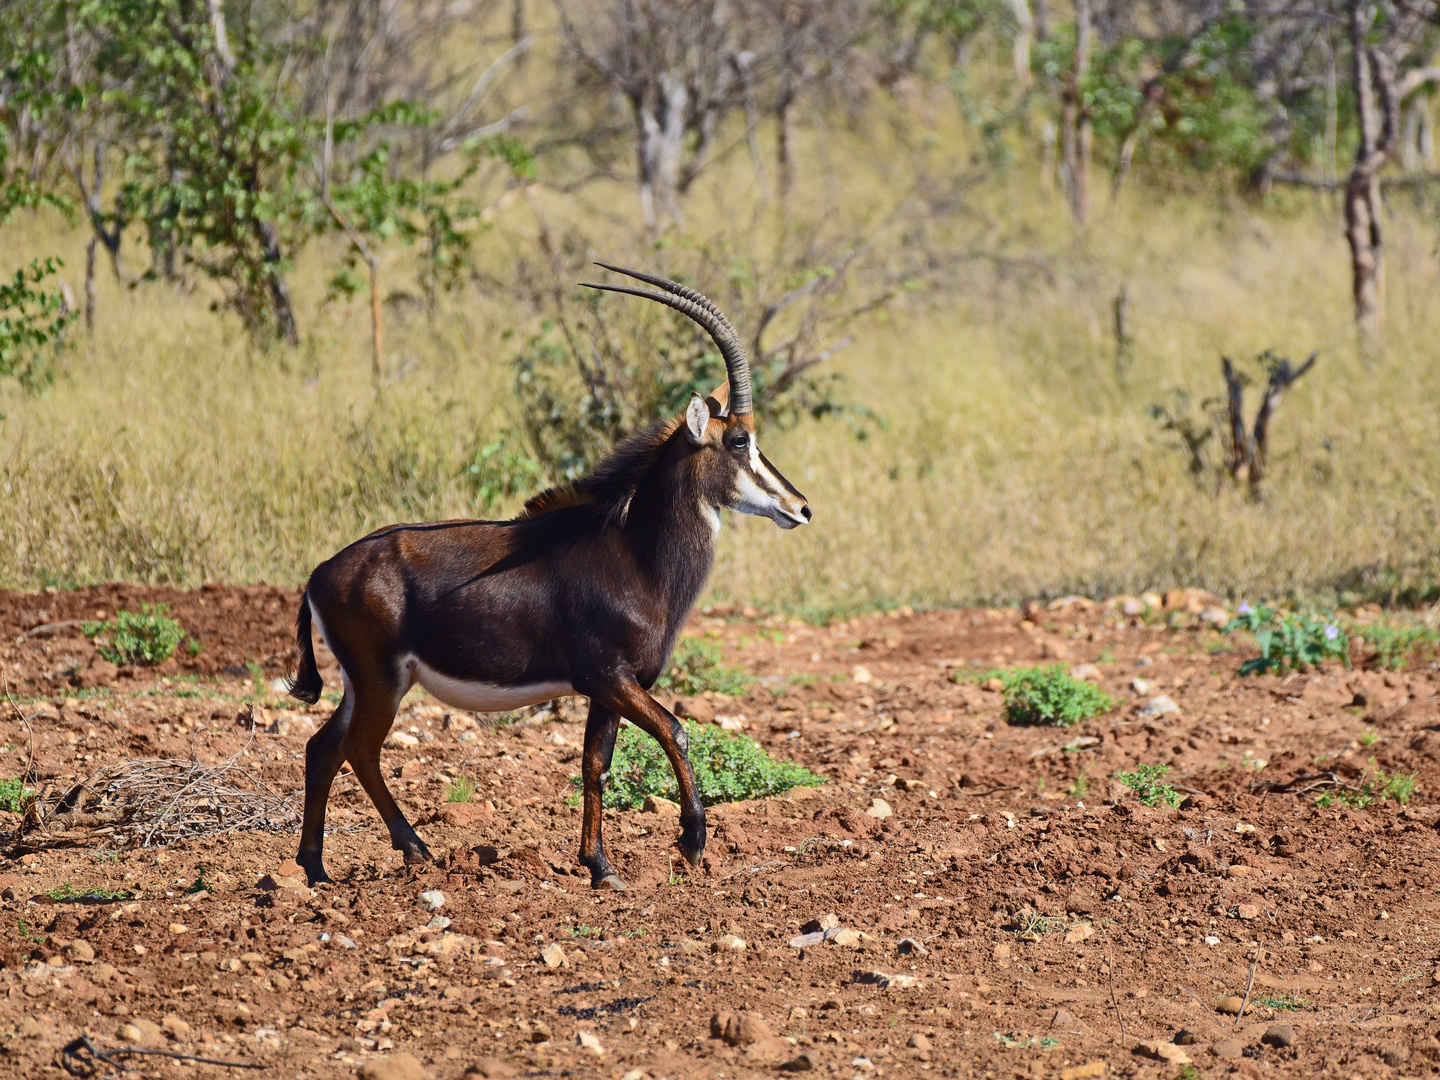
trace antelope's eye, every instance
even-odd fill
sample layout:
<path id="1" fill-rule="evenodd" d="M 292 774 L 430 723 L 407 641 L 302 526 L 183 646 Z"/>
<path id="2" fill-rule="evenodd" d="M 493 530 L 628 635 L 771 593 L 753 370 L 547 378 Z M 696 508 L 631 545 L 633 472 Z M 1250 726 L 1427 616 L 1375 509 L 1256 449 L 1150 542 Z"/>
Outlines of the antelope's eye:
<path id="1" fill-rule="evenodd" d="M 743 449 L 749 446 L 749 438 L 746 433 L 742 432 L 734 436 L 733 446 L 738 449 Z"/>

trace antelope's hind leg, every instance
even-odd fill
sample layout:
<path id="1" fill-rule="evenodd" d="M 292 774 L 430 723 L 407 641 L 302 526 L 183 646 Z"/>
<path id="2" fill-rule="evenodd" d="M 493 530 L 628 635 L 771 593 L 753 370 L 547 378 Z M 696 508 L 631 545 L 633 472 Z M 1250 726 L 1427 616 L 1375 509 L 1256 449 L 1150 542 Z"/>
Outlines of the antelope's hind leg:
<path id="1" fill-rule="evenodd" d="M 354 709 L 355 694 L 346 675 L 344 695 L 338 707 L 325 724 L 308 740 L 306 748 L 305 793 L 301 837 L 297 861 L 305 870 L 310 885 L 331 880 L 323 866 L 323 850 L 326 809 L 334 778 L 345 755 L 345 743 Z"/>
<path id="2" fill-rule="evenodd" d="M 603 806 L 603 788 L 611 764 L 620 719 L 617 713 L 592 698 L 590 705 L 584 740 L 582 767 L 583 795 L 583 819 L 579 861 L 591 871 L 593 889 L 607 887 L 621 892 L 628 887 L 614 870 L 604 853 L 602 830 Z"/>
<path id="3" fill-rule="evenodd" d="M 380 767 L 380 750 L 392 724 L 400 701 L 408 687 L 376 689 L 357 698 L 345 755 L 364 789 L 384 821 L 391 838 L 393 849 L 403 852 L 406 865 L 433 860 L 428 848 L 405 817 L 385 784 Z"/>

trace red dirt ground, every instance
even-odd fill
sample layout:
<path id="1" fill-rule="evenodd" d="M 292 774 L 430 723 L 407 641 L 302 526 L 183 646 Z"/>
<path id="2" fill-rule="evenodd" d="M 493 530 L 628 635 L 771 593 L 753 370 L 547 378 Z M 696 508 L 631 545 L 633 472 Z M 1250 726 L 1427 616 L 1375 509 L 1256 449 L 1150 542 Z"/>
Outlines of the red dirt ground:
<path id="1" fill-rule="evenodd" d="M 696 617 L 690 632 L 713 635 L 727 659 L 761 678 L 742 699 L 685 700 L 696 718 L 738 717 L 769 750 L 820 772 L 828 783 L 781 798 L 713 807 L 705 868 L 681 868 L 671 817 L 607 811 L 610 855 L 632 890 L 593 893 L 573 861 L 580 811 L 567 805 L 584 712 L 572 699 L 498 729 L 412 696 L 396 723 L 416 744 L 386 750 L 392 789 L 439 859 L 434 867 L 404 868 L 353 776 L 336 781 L 326 861 L 338 884 L 311 890 L 285 875 L 293 833 L 228 833 L 146 849 L 102 821 L 60 816 L 37 825 L 6 814 L 0 872 L 0 1076 L 61 1076 L 60 1047 L 85 1034 L 102 1050 L 133 1045 L 265 1066 L 255 1073 L 151 1056 L 124 1059 L 143 1076 L 471 1076 L 740 1077 L 804 1071 L 853 1077 L 1180 1077 L 1188 1056 L 1199 1076 L 1418 1076 L 1438 1072 L 1440 732 L 1436 666 L 1238 677 L 1245 653 L 1194 618 L 1172 629 L 1084 602 L 1048 610 L 968 610 L 858 619 L 821 628 L 718 611 Z M 181 591 L 115 586 L 59 594 L 0 593 L 0 670 L 17 705 L 0 724 L 0 777 L 20 776 L 31 759 L 45 806 L 97 769 L 131 758 L 230 759 L 299 799 L 305 738 L 334 705 L 296 709 L 245 666 L 257 662 L 271 681 L 291 668 L 296 591 L 262 586 Z M 953 674 L 1041 660 L 1096 664 L 1098 680 L 1124 704 L 1071 730 L 1008 725 L 999 694 Z M 120 671 L 98 659 L 78 622 L 162 601 L 203 647 L 194 659 Z M 1417 775 L 1413 801 L 1318 806 L 1319 784 L 1352 783 L 1373 767 Z M 1187 800 L 1180 809 L 1148 808 L 1107 778 L 1139 763 L 1168 763 Z M 855 933 L 801 949 L 788 942 L 825 913 Z M 454 777 L 475 781 L 477 803 L 446 803 Z M 1244 995 L 1255 962 L 1250 1010 L 1236 1023 L 1222 999 Z M 1140 706 L 1163 693 L 1180 711 L 1146 718 Z M 558 941 L 564 961 L 548 967 L 541 951 Z M 101 889 L 126 899 L 72 899 Z M 444 892 L 436 913 L 419 896 Z"/>

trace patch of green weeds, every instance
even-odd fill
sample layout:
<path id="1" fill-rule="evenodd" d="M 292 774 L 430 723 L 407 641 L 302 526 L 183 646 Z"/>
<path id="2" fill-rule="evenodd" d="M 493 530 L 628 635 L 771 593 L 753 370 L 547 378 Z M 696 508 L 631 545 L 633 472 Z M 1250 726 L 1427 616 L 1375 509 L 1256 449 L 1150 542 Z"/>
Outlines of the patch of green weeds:
<path id="1" fill-rule="evenodd" d="M 1262 674 L 1272 670 L 1284 672 L 1288 667 L 1298 670 L 1317 665 L 1327 659 L 1337 659 L 1349 667 L 1349 639 L 1333 618 L 1312 615 L 1282 614 L 1272 607 L 1262 604 L 1252 607 L 1242 603 L 1239 615 L 1224 627 L 1226 633 L 1241 631 L 1249 633 L 1261 655 L 1246 661 L 1238 668 L 1241 675 Z"/>
<path id="2" fill-rule="evenodd" d="M 1424 626 L 1396 627 L 1380 624 L 1372 624 L 1355 628 L 1355 635 L 1377 650 L 1376 663 L 1385 670 L 1398 671 L 1404 668 L 1415 653 L 1423 648 L 1434 654 L 1440 644 L 1440 631 Z"/>
<path id="3" fill-rule="evenodd" d="M 1371 759 L 1355 788 L 1349 791 L 1327 791 L 1316 800 L 1317 806 L 1341 805 L 1362 808 L 1376 802 L 1392 799 L 1401 804 L 1407 803 L 1414 797 L 1417 776 L 1417 772 L 1388 774 Z"/>
<path id="4" fill-rule="evenodd" d="M 131 895 L 130 890 L 118 889 L 110 889 L 101 887 L 79 890 L 68 882 L 47 891 L 44 895 L 53 900 L 59 901 L 92 899 L 97 900 L 113 901 L 129 899 Z"/>
<path id="5" fill-rule="evenodd" d="M 682 637 L 678 642 L 666 670 L 656 681 L 656 687 L 686 696 L 693 696 L 709 691 L 735 696 L 742 694 L 755 679 L 741 670 L 724 666 L 720 648 L 716 645 L 698 638 Z"/>
<path id="6" fill-rule="evenodd" d="M 1256 997 L 1255 1002 L 1256 1006 L 1279 1011 L 1297 1011 L 1309 1008 L 1309 1003 L 1298 996 L 1298 992 L 1292 992 L 1287 998 L 1277 998 L 1268 996 Z"/>
<path id="7" fill-rule="evenodd" d="M 0 780 L 0 810 L 16 813 L 22 813 L 35 793 L 33 789 L 24 786 L 20 778 L 5 780 Z"/>
<path id="8" fill-rule="evenodd" d="M 27 940 L 37 944 L 43 944 L 46 939 L 43 934 L 36 934 L 24 919 L 20 919 L 16 921 L 19 934 Z"/>
<path id="9" fill-rule="evenodd" d="M 780 795 L 794 787 L 821 786 L 825 780 L 798 764 L 775 760 L 756 741 L 741 733 L 728 732 L 715 725 L 681 722 L 689 739 L 688 755 L 703 805 Z M 669 761 L 655 740 L 629 724 L 622 729 L 617 740 L 603 802 L 611 808 L 639 808 L 648 794 L 678 801 L 678 788 Z M 575 789 L 583 787 L 580 776 L 571 777 Z"/>
<path id="10" fill-rule="evenodd" d="M 103 658 L 114 664 L 157 664 L 171 657 L 176 649 L 188 636 L 180 623 L 167 616 L 168 605 L 141 604 L 140 613 L 120 610 L 112 620 L 86 622 L 82 628 Z"/>
<path id="11" fill-rule="evenodd" d="M 1002 682 L 1008 721 L 1012 724 L 1045 724 L 1068 727 L 1113 709 L 1119 702 L 1097 686 L 1075 678 L 1060 664 L 1034 667 L 1016 667 L 987 673 L 986 678 L 996 677 Z"/>
<path id="12" fill-rule="evenodd" d="M 1097 657 L 1095 662 L 1097 665 L 1111 663 L 1115 662 L 1115 655 L 1112 647 L 1106 646 Z"/>
<path id="13" fill-rule="evenodd" d="M 205 878 L 206 868 L 201 866 L 194 881 L 186 888 L 186 892 L 191 894 L 202 893 L 213 893 L 216 891 L 214 885 Z"/>
<path id="14" fill-rule="evenodd" d="M 1009 1049 L 1028 1049 L 1032 1048 L 1049 1049 L 1060 1046 L 1060 1041 L 1052 1036 L 1035 1036 L 1013 1035 L 996 1031 L 992 1033 L 996 1041 Z"/>
<path id="15" fill-rule="evenodd" d="M 788 682 L 792 685 L 807 688 L 814 684 L 818 679 L 818 675 L 802 673 L 789 676 Z"/>
<path id="16" fill-rule="evenodd" d="M 446 801 L 452 803 L 469 803 L 473 801 L 476 790 L 474 783 L 466 777 L 458 777 L 448 787 L 446 793 Z"/>
<path id="17" fill-rule="evenodd" d="M 1091 781 L 1089 775 L 1090 763 L 1081 768 L 1080 772 L 1073 783 L 1066 790 L 1066 794 L 1073 798 L 1084 798 L 1089 792 Z"/>
<path id="18" fill-rule="evenodd" d="M 1138 765 L 1134 771 L 1114 773 L 1114 779 L 1130 788 L 1138 800 L 1146 805 L 1153 807 L 1162 804 L 1175 808 L 1184 800 L 1177 790 L 1163 781 L 1163 777 L 1171 771 L 1170 765 L 1157 764 L 1153 765 Z"/>
<path id="19" fill-rule="evenodd" d="M 667 885 L 672 886 L 683 886 L 685 882 L 684 875 L 676 873 L 674 866 L 674 859 L 672 855 L 669 859 L 669 867 L 667 879 Z"/>
<path id="20" fill-rule="evenodd" d="M 1045 916 L 1031 910 L 1023 912 L 1014 930 L 1016 936 L 1029 940 L 1038 940 L 1045 935 L 1063 929 L 1065 925 L 1065 919 Z"/>
<path id="21" fill-rule="evenodd" d="M 1358 740 L 1361 746 L 1368 748 L 1373 746 L 1380 741 L 1380 735 L 1372 728 L 1367 728 L 1358 735 Z"/>

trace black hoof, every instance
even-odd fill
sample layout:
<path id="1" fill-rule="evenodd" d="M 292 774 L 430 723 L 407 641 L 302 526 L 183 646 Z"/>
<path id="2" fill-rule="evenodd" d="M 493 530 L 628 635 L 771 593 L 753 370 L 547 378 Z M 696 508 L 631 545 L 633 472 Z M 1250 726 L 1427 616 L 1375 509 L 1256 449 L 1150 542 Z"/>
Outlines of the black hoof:
<path id="1" fill-rule="evenodd" d="M 677 845 L 686 861 L 693 867 L 699 867 L 706 845 L 706 831 L 703 817 L 698 823 L 684 828 L 681 835 L 677 840 Z"/>
<path id="2" fill-rule="evenodd" d="M 417 836 L 412 834 L 409 838 L 393 843 L 394 849 L 403 852 L 403 860 L 406 865 L 415 865 L 434 861 L 432 856 L 426 844 Z"/>
<path id="3" fill-rule="evenodd" d="M 305 869 L 308 885 L 312 887 L 321 883 L 332 883 L 333 879 L 327 873 L 320 859 L 307 859 L 297 856 L 296 861 Z"/>

